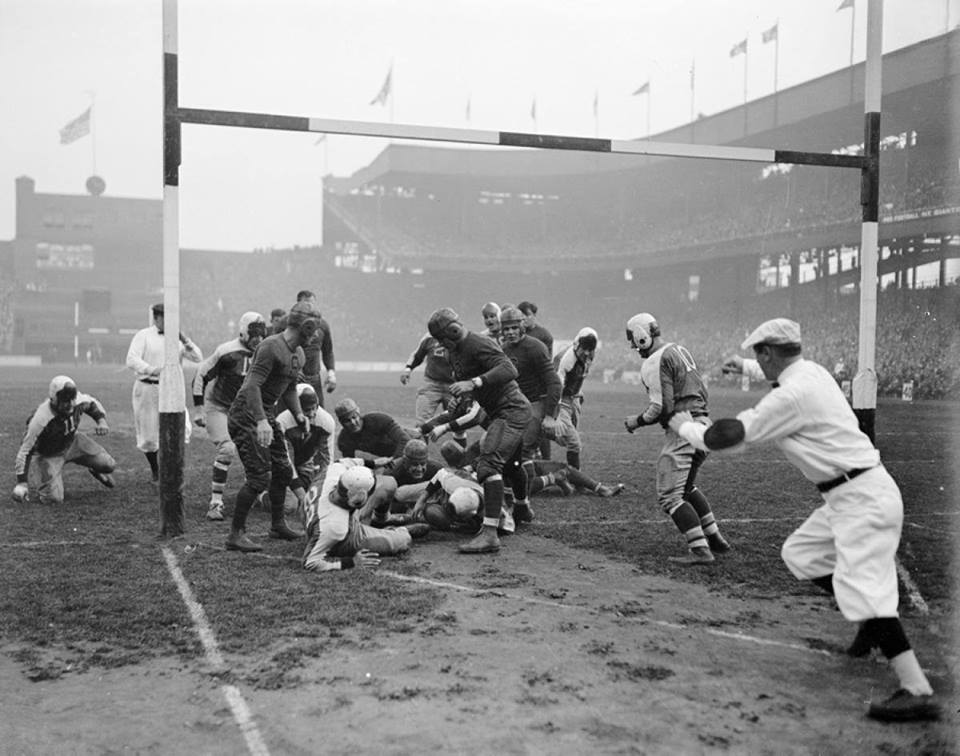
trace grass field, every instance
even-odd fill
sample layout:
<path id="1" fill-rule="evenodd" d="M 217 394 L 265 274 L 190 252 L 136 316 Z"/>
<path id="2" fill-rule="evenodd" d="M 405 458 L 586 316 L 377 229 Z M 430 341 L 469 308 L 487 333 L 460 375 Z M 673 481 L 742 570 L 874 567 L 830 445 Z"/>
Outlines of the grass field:
<path id="1" fill-rule="evenodd" d="M 133 439 L 129 373 L 111 365 L 61 369 L 106 405 L 111 432 L 102 442 L 118 462 L 116 490 L 105 490 L 80 468 L 66 470 L 67 501 L 59 509 L 1 500 L 0 631 L 3 649 L 26 678 L 40 682 L 171 658 L 185 665 L 203 659 L 203 646 L 164 563 L 163 548 L 172 545 L 183 576 L 203 608 L 223 653 L 247 660 L 220 677 L 246 690 L 294 691 L 317 682 L 312 663 L 330 653 L 331 638 L 404 636 L 428 622 L 441 628 L 450 599 L 439 564 L 453 557 L 456 537 L 434 533 L 401 558 L 386 560 L 379 570 L 320 576 L 299 570 L 300 543 L 267 541 L 268 514 L 254 509 L 247 530 L 267 546 L 263 556 L 245 556 L 221 550 L 228 524 L 205 521 L 212 447 L 201 430 L 186 448 L 185 492 L 188 534 L 172 542 L 159 541 L 158 493 Z M 622 566 L 641 584 L 656 581 L 746 604 L 734 627 L 749 632 L 765 626 L 764 602 L 786 607 L 820 601 L 816 590 L 794 580 L 778 558 L 783 539 L 818 503 L 818 493 L 770 446 L 708 459 L 699 479 L 735 552 L 703 570 L 674 566 L 666 558 L 683 552 L 680 537 L 654 501 L 654 461 L 662 439 L 660 429 L 648 428 L 629 436 L 622 430 L 622 416 L 640 408 L 638 389 L 592 382 L 585 387 L 583 469 L 602 481 L 625 483 L 625 493 L 612 499 L 547 492 L 534 500 L 536 521 L 505 541 L 504 550 L 520 556 L 528 543 L 575 550 L 582 578 L 589 581 L 592 559 Z M 955 702 L 957 668 L 957 547 L 960 542 L 960 408 L 956 404 L 882 402 L 877 413 L 877 437 L 883 460 L 903 490 L 906 514 L 899 559 L 902 568 L 901 609 L 908 630 L 939 692 Z M 2 485 L 13 490 L 12 466 L 25 419 L 45 395 L 45 386 L 56 370 L 45 368 L 4 369 L 0 455 L 8 461 Z M 402 387 L 396 376 L 343 373 L 333 400 L 353 396 L 364 411 L 383 410 L 411 425 L 415 386 Z M 865 746 L 910 753 L 913 744 L 931 753 L 951 753 L 957 720 L 955 705 L 946 722 L 917 741 L 917 730 Z M 712 416 L 729 415 L 756 401 L 759 394 L 720 386 L 711 391 Z M 494 571 L 500 557 L 477 559 L 476 587 L 508 590 L 522 584 Z M 516 752 L 570 752 L 540 733 Z M 809 641 L 834 655 L 853 637 L 850 633 Z M 231 469 L 227 498 L 228 517 L 242 473 L 238 464 Z M 631 734 L 599 747 L 603 752 L 630 752 Z M 696 611 L 678 598 L 676 621 L 695 624 Z M 738 749 L 736 737 L 725 744 L 699 740 L 699 751 Z M 621 618 L 631 613 L 629 590 L 614 609 Z M 669 741 L 655 740 L 640 752 L 658 752 Z M 594 658 L 603 643 L 591 640 Z M 805 752 L 802 740 L 788 752 Z"/>

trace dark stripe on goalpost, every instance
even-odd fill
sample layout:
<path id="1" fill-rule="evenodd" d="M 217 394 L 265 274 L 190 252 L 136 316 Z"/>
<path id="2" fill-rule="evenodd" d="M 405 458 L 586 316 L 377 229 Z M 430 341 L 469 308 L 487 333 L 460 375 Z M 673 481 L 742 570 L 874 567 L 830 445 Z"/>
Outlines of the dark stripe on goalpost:
<path id="1" fill-rule="evenodd" d="M 492 131 L 371 122 L 348 121 L 251 112 L 188 108 L 175 110 L 180 123 L 301 132 L 326 133 L 383 138 L 395 138 L 426 141 L 441 141 L 553 150 L 578 151 L 772 163 L 787 163 L 827 167 L 863 169 L 867 160 L 861 156 L 752 147 L 701 145 L 685 143 L 663 143 L 646 140 L 623 140 L 499 131 Z"/>

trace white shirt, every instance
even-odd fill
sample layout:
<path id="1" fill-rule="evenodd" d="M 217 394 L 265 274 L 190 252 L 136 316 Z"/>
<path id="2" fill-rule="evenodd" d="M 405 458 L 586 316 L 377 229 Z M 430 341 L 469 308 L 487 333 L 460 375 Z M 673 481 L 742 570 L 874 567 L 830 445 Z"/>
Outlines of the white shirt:
<path id="1" fill-rule="evenodd" d="M 832 375 L 820 365 L 801 358 L 787 366 L 777 378 L 778 384 L 756 406 L 737 415 L 745 430 L 744 443 L 750 444 L 772 441 L 804 476 L 815 483 L 829 481 L 853 469 L 874 467 L 880 463 L 879 452 L 860 429 L 857 418 Z M 687 422 L 680 427 L 680 435 L 695 446 L 704 450 L 703 436 L 706 428 L 700 424 Z M 754 377 L 759 367 L 755 360 L 745 359 L 743 373 Z"/>
<path id="2" fill-rule="evenodd" d="M 308 497 L 307 520 L 308 533 L 315 527 L 317 531 L 317 539 L 310 551 L 304 558 L 303 565 L 305 569 L 320 571 L 339 570 L 344 569 L 341 560 L 330 556 L 329 552 L 348 537 L 353 520 L 353 527 L 359 527 L 359 511 L 346 509 L 333 503 L 330 497 L 337 485 L 343 472 L 350 467 L 363 465 L 363 460 L 352 458 L 343 458 L 328 466 L 319 494 L 315 495 L 312 489 Z"/>
<path id="3" fill-rule="evenodd" d="M 155 324 L 137 332 L 131 341 L 126 358 L 126 366 L 135 372 L 138 379 L 157 377 L 156 369 L 163 367 L 165 359 L 165 335 L 159 332 Z M 202 353 L 196 345 L 187 340 L 186 344 L 179 342 L 179 348 L 180 356 L 194 362 L 200 362 L 202 358 Z"/>

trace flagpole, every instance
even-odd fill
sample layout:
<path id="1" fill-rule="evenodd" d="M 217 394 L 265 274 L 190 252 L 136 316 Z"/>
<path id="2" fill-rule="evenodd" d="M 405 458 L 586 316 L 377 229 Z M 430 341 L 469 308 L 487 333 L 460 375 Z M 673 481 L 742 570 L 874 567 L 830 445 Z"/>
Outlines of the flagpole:
<path id="1" fill-rule="evenodd" d="M 745 46 L 744 53 L 744 123 L 744 136 L 748 135 L 748 108 L 747 104 L 748 98 L 748 69 L 749 49 Z"/>
<path id="2" fill-rule="evenodd" d="M 599 94 L 598 89 L 595 92 L 593 107 L 595 137 L 599 137 Z"/>
<path id="3" fill-rule="evenodd" d="M 775 45 L 774 70 L 774 127 L 778 126 L 778 106 L 779 102 L 778 87 L 778 72 L 779 50 L 779 18 L 774 27 L 777 31 L 774 39 Z"/>
<path id="4" fill-rule="evenodd" d="M 391 58 L 390 70 L 390 90 L 389 94 L 390 104 L 390 120 L 391 124 L 395 123 L 395 99 L 396 83 L 394 73 L 394 62 Z"/>
<path id="5" fill-rule="evenodd" d="M 695 63 L 695 56 L 692 60 L 690 72 L 690 122 L 693 123 L 695 119 L 695 74 L 696 70 Z"/>
<path id="6" fill-rule="evenodd" d="M 647 140 L 649 141 L 651 138 L 651 122 L 652 100 L 652 88 L 649 88 L 647 94 L 647 103 L 646 124 Z"/>

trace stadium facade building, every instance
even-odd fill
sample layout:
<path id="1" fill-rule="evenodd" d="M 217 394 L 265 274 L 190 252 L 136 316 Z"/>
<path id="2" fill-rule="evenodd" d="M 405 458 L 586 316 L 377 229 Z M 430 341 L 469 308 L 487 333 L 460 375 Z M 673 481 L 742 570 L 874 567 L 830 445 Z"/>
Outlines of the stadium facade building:
<path id="1" fill-rule="evenodd" d="M 334 292 L 327 305 L 406 302 L 405 313 L 422 313 L 441 303 L 479 313 L 481 302 L 534 300 L 565 327 L 600 321 L 620 322 L 641 307 L 666 314 L 692 307 L 733 307 L 762 295 L 784 297 L 784 313 L 798 290 L 818 288 L 826 299 L 857 288 L 860 232 L 859 173 L 852 170 L 505 148 L 490 150 L 390 144 L 369 165 L 348 177 L 326 177 L 323 246 L 250 256 L 246 281 L 226 259 L 235 252 L 181 251 L 182 300 L 190 321 L 211 324 L 208 340 L 228 338 L 230 316 L 252 307 L 267 312 L 304 287 Z M 31 177 L 16 178 L 16 236 L 0 247 L 4 294 L 0 315 L 0 351 L 62 359 L 122 359 L 131 333 L 147 324 L 149 305 L 161 298 L 161 200 L 38 193 Z M 951 283 L 960 251 L 960 32 L 952 31 L 883 56 L 880 283 L 904 288 Z M 655 141 L 854 152 L 863 148 L 862 63 L 654 136 Z M 384 322 L 383 310 L 367 307 L 371 331 Z M 336 333 L 350 325 L 328 312 Z M 404 324 L 395 314 L 391 327 L 418 329 Z M 211 311 L 211 290 L 223 295 Z"/>

